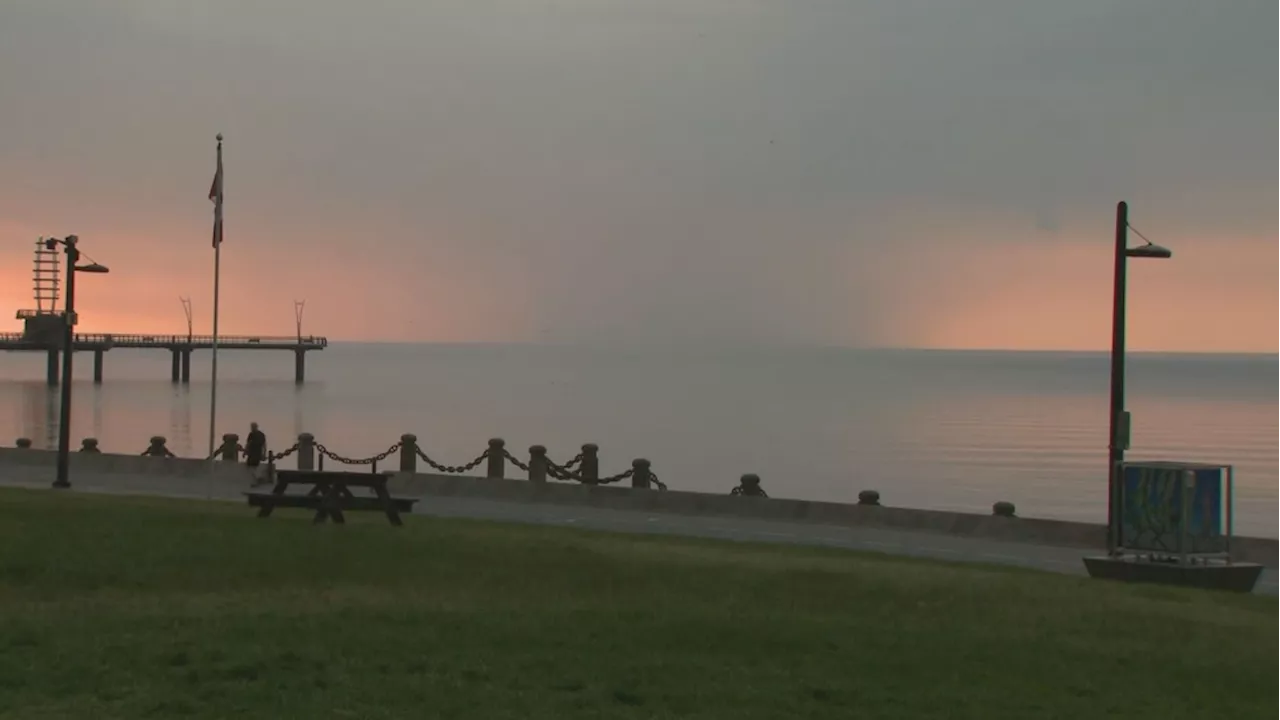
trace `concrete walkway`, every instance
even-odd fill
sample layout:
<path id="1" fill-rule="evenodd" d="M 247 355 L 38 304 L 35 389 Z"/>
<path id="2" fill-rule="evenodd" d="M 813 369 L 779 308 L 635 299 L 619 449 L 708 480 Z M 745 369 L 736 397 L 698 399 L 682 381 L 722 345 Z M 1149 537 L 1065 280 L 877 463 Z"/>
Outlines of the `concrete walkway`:
<path id="1" fill-rule="evenodd" d="M 741 541 L 825 546 L 951 561 L 1008 565 L 1075 575 L 1085 575 L 1081 549 L 994 541 L 928 533 L 917 533 L 880 529 L 723 517 L 701 517 L 577 506 L 564 506 L 454 497 L 424 497 L 418 504 L 414 514 L 560 526 L 613 532 L 663 534 Z M 240 501 L 245 487 L 218 482 L 202 483 L 150 475 L 81 474 L 72 479 L 76 490 L 87 492 Z M 53 474 L 51 468 L 0 465 L 0 486 L 47 489 Z M 1254 592 L 1277 596 L 1277 570 L 1266 568 Z"/>

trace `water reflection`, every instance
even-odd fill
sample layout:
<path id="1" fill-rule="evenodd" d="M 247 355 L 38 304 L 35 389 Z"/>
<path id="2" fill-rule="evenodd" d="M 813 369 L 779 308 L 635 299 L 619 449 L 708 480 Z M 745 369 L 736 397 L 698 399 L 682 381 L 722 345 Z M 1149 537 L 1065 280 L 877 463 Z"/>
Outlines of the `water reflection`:
<path id="1" fill-rule="evenodd" d="M 219 384 L 217 431 L 245 435 L 250 421 L 260 422 L 273 450 L 290 446 L 300 432 L 310 432 L 347 456 L 367 456 L 383 451 L 403 433 L 414 432 L 436 459 L 460 465 L 482 451 L 487 437 L 502 436 L 517 455 L 536 442 L 566 460 L 585 441 L 601 445 L 602 470 L 618 471 L 636 457 L 649 457 L 664 480 L 681 489 L 727 492 L 742 472 L 760 473 L 771 496 L 848 501 L 864 488 L 880 489 L 888 503 L 985 511 L 997 499 L 1013 500 L 1029 515 L 1101 520 L 1103 505 L 1107 363 L 1105 355 L 807 352 L 676 356 L 572 349 L 470 346 L 340 346 L 315 358 L 314 379 L 299 388 L 255 353 L 229 356 Z M 1240 531 L 1275 535 L 1276 363 L 1273 359 L 1137 357 L 1133 364 L 1134 456 L 1230 462 L 1238 467 Z M 167 357 L 139 353 L 120 356 L 104 386 L 76 383 L 72 441 L 95 434 L 105 451 L 139 453 L 150 435 L 163 434 L 177 454 L 202 458 L 207 451 L 209 383 L 173 386 L 168 380 Z M 0 382 L 0 443 L 25 435 L 42 447 L 56 444 L 58 391 L 43 384 L 42 366 L 32 365 L 30 378 Z M 198 358 L 192 377 L 205 377 L 207 362 Z"/>

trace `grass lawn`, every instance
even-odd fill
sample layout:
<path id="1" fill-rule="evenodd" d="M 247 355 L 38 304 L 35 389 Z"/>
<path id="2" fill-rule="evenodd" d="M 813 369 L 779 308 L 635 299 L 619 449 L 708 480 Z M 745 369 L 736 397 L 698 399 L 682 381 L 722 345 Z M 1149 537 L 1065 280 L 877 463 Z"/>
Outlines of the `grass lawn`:
<path id="1" fill-rule="evenodd" d="M 949 718 L 1042 719 L 1276 718 L 1277 601 L 1271 598 L 1122 585 L 1011 569 L 943 564 L 838 551 L 415 518 L 398 530 L 367 515 L 340 526 L 314 526 L 299 512 L 281 512 L 265 522 L 240 505 L 0 490 L 0 718 L 514 718 Z"/>

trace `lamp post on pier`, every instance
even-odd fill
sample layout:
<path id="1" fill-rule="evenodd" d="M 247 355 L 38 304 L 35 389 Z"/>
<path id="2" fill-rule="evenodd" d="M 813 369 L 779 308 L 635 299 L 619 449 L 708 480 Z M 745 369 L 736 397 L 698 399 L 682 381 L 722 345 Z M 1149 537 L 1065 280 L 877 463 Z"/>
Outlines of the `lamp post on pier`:
<path id="1" fill-rule="evenodd" d="M 1127 283 L 1127 259 L 1132 258 L 1170 259 L 1173 255 L 1169 249 L 1154 244 L 1129 225 L 1127 203 L 1122 201 L 1117 204 L 1115 228 L 1114 273 L 1112 313 L 1112 339 L 1110 359 L 1110 369 L 1108 507 L 1108 555 L 1114 555 L 1121 539 L 1120 479 L 1118 471 L 1130 441 L 1130 416 L 1124 408 Z M 1128 247 L 1128 233 L 1131 229 L 1145 241 L 1145 245 L 1134 248 Z"/>
<path id="2" fill-rule="evenodd" d="M 294 302 L 294 310 L 296 326 L 296 340 L 299 345 L 301 345 L 302 339 L 301 333 L 303 317 L 303 313 L 305 308 L 305 300 L 300 301 L 296 300 Z"/>
<path id="3" fill-rule="evenodd" d="M 63 360 L 59 422 L 59 440 L 56 477 L 53 488 L 69 488 L 70 425 L 74 344 L 74 327 L 77 321 L 75 309 L 75 278 L 77 272 L 96 273 L 107 273 L 109 268 L 92 261 L 86 265 L 79 265 L 81 253 L 78 249 L 78 236 L 68 235 L 65 239 L 49 238 L 45 241 L 46 248 L 52 250 L 59 245 L 63 246 L 67 257 L 65 310 L 64 315 Z"/>

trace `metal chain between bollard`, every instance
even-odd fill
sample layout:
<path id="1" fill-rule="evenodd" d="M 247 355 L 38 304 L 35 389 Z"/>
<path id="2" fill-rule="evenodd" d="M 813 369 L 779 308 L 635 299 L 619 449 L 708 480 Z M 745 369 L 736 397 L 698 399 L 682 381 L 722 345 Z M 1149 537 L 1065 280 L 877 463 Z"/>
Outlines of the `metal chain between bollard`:
<path id="1" fill-rule="evenodd" d="M 318 442 L 313 445 L 318 452 L 336 462 L 347 465 L 371 465 L 383 461 L 401 448 L 403 442 L 397 441 L 385 451 L 376 455 L 366 458 L 351 458 L 340 455 L 330 450 L 324 445 Z"/>
<path id="2" fill-rule="evenodd" d="M 420 448 L 415 448 L 416 455 L 432 468 L 439 472 L 446 473 L 463 473 L 472 470 L 488 459 L 489 453 L 488 448 L 472 461 L 464 465 L 458 466 L 450 466 L 441 464 L 437 462 L 424 453 Z"/>
<path id="3" fill-rule="evenodd" d="M 582 462 L 586 454 L 580 451 L 576 456 L 566 463 L 562 465 L 557 465 L 548 459 L 549 466 L 553 466 L 566 471 L 571 470 Z"/>
<path id="4" fill-rule="evenodd" d="M 527 473 L 530 469 L 529 465 L 513 455 L 510 451 L 503 448 L 502 452 L 505 459 L 509 461 L 519 469 Z"/>
<path id="5" fill-rule="evenodd" d="M 273 455 L 274 460 L 279 460 L 289 456 L 297 452 L 299 448 L 299 443 L 295 442 L 293 445 L 281 452 Z"/>
<path id="6" fill-rule="evenodd" d="M 660 492 L 664 492 L 668 489 L 667 485 L 660 480 L 656 474 L 651 471 L 649 476 L 650 482 L 657 486 Z"/>
<path id="7" fill-rule="evenodd" d="M 562 466 L 549 459 L 546 459 L 547 473 L 549 477 L 559 480 L 584 480 L 580 471 L 575 472 L 572 468 L 574 460 Z M 581 455 L 574 459 L 580 461 Z"/>
<path id="8" fill-rule="evenodd" d="M 547 473 L 549 477 L 559 480 L 575 480 L 580 482 L 603 485 L 615 483 L 633 477 L 634 473 L 633 467 L 615 475 L 596 479 L 585 478 L 580 471 L 571 470 L 571 465 L 581 461 L 582 454 L 565 465 L 558 465 L 547 459 Z M 665 485 L 660 485 L 660 489 L 666 490 Z"/>

